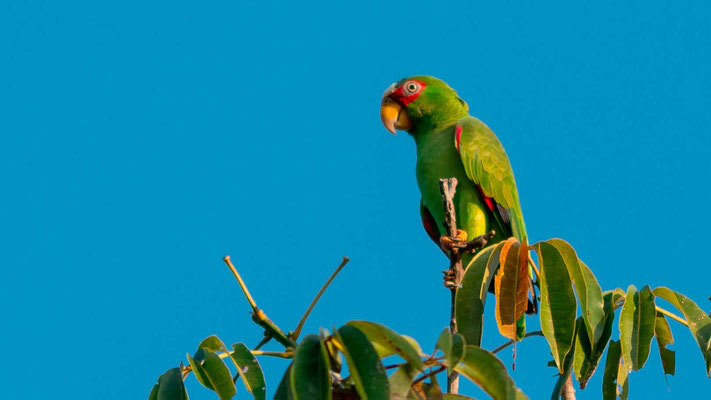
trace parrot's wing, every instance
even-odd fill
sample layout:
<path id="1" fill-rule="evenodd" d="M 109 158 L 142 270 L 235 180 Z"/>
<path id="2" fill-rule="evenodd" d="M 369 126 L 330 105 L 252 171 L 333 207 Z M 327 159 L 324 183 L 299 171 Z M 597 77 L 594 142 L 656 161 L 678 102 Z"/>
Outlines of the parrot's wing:
<path id="1" fill-rule="evenodd" d="M 511 229 L 510 234 L 520 240 L 526 237 L 526 233 L 513 172 L 508 158 L 502 145 L 490 128 L 476 118 L 468 116 L 461 119 L 457 122 L 455 137 L 455 143 L 463 163 L 468 178 L 476 184 L 481 192 L 488 207 L 501 222 L 505 226 Z"/>
<path id="2" fill-rule="evenodd" d="M 440 242 L 439 241 L 441 234 L 437 225 L 436 221 L 421 199 L 420 202 L 420 213 L 423 226 L 429 237 L 439 246 Z"/>

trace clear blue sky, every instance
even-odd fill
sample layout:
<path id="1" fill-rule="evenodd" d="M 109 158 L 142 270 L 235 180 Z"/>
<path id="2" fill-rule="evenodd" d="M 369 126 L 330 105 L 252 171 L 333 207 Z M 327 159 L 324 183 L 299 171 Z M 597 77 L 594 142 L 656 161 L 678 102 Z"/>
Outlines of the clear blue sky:
<path id="1" fill-rule="evenodd" d="M 4 191 L 0 199 L 0 299 L 4 323 L 0 336 L 7 359 L 0 367 L 3 398 L 144 399 L 158 375 L 184 359 L 206 335 L 217 334 L 227 342 L 257 343 L 262 333 L 249 319 L 249 309 L 221 258 L 230 253 L 261 307 L 285 329 L 292 329 L 309 301 L 344 254 L 352 258 L 314 312 L 305 329 L 312 332 L 353 319 L 375 320 L 416 338 L 428 350 L 447 321 L 448 294 L 440 280 L 446 261 L 420 228 L 413 142 L 406 134 L 391 137 L 379 123 L 380 94 L 391 82 L 410 74 L 431 74 L 446 80 L 469 103 L 472 114 L 487 122 L 501 138 L 513 163 L 528 230 L 534 241 L 560 236 L 573 244 L 605 288 L 664 284 L 688 295 L 705 309 L 711 308 L 711 270 L 707 255 L 711 129 L 711 4 L 707 1 L 669 2 L 654 1 L 536 4 L 526 1 L 494 6 L 465 1 L 435 7 L 424 2 L 372 3 L 238 2 L 72 1 L 25 1 L 0 4 L 0 182 Z M 632 398 L 684 399 L 710 387 L 698 348 L 687 330 L 675 324 L 677 371 L 667 391 L 655 346 L 646 369 L 630 376 Z M 543 339 L 533 338 L 520 345 L 515 381 L 533 399 L 548 397 L 555 380 Z M 287 363 L 268 359 L 262 361 L 272 391 Z M 484 345 L 490 348 L 502 342 L 488 313 Z M 600 398 L 600 370 L 579 399 Z M 215 398 L 189 378 L 191 399 Z"/>

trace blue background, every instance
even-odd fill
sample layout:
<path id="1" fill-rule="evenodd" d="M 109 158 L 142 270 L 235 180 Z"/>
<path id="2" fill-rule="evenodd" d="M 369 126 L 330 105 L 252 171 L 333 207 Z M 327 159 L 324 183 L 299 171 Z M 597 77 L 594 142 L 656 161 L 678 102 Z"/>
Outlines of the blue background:
<path id="1" fill-rule="evenodd" d="M 220 257 L 230 253 L 260 306 L 284 329 L 292 329 L 322 283 L 345 254 L 353 259 L 330 288 L 306 325 L 306 333 L 359 318 L 381 322 L 431 348 L 447 321 L 449 296 L 440 279 L 447 262 L 420 228 L 413 142 L 406 134 L 391 137 L 379 123 L 380 94 L 395 80 L 413 74 L 431 74 L 446 80 L 469 103 L 472 114 L 489 124 L 503 141 L 514 167 L 528 231 L 534 241 L 560 236 L 572 243 L 606 288 L 663 284 L 684 293 L 709 310 L 711 271 L 708 258 L 708 190 L 711 135 L 711 7 L 709 2 L 598 2 L 594 4 L 506 2 L 496 6 L 465 2 L 434 6 L 424 2 L 376 3 L 159 2 L 25 1 L 0 5 L 0 175 L 2 180 L 0 248 L 2 327 L 0 335 L 6 358 L 0 367 L 3 398 L 145 399 L 157 376 L 180 362 L 206 336 L 217 333 L 224 341 L 257 344 L 262 331 L 250 322 L 248 306 Z M 710 388 L 699 349 L 686 329 L 674 323 L 677 374 L 665 383 L 655 344 L 647 368 L 630 376 L 632 398 L 689 398 Z M 533 399 L 548 397 L 555 380 L 545 340 L 533 337 L 519 345 L 515 382 Z M 286 364 L 283 360 L 262 358 L 271 394 Z M 503 342 L 488 312 L 484 344 L 489 349 Z M 580 399 L 599 399 L 602 371 L 598 371 Z M 191 377 L 186 381 L 192 399 L 215 399 Z M 463 384 L 463 390 L 479 397 L 471 385 Z M 511 353 L 500 353 L 510 367 Z"/>

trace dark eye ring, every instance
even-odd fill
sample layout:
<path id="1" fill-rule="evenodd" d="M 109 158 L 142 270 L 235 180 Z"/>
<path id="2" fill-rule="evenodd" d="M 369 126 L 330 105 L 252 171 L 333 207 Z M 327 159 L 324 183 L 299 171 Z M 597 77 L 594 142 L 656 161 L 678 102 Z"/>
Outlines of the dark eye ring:
<path id="1" fill-rule="evenodd" d="M 419 89 L 419 85 L 418 83 L 413 81 L 408 81 L 410 82 L 406 82 L 404 86 L 405 92 L 409 95 L 416 93 Z"/>

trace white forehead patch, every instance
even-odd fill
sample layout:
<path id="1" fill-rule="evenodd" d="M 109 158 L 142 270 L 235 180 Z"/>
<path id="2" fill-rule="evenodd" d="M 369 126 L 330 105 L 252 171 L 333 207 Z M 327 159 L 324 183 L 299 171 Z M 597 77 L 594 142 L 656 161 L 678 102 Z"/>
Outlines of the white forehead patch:
<path id="1" fill-rule="evenodd" d="M 394 91 L 394 90 L 396 86 L 397 82 L 393 83 L 384 91 L 382 98 L 383 96 L 383 98 L 387 96 Z"/>

